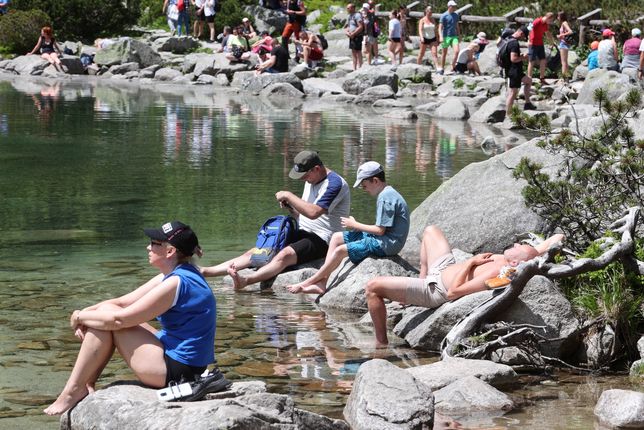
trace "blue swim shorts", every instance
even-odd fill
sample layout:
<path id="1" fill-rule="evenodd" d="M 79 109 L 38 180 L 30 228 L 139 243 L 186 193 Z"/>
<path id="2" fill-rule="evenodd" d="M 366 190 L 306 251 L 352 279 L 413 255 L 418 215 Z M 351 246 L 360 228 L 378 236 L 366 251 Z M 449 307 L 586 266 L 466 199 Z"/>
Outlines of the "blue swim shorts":
<path id="1" fill-rule="evenodd" d="M 356 265 L 368 257 L 383 257 L 385 254 L 380 245 L 373 235 L 359 231 L 345 231 L 343 234 L 343 239 L 347 247 L 349 259 Z"/>

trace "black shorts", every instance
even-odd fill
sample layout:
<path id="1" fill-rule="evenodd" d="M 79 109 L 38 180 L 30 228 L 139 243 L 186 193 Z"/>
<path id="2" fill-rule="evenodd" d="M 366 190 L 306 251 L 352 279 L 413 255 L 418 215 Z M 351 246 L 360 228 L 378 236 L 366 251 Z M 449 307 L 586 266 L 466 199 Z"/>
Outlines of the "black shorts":
<path id="1" fill-rule="evenodd" d="M 401 42 L 401 38 L 390 38 L 390 42 L 391 41 L 395 43 L 399 43 Z"/>
<path id="2" fill-rule="evenodd" d="M 522 79 L 525 75 L 522 67 L 512 67 L 505 70 L 505 75 L 509 80 L 509 87 L 513 89 L 520 88 L 522 84 Z"/>
<path id="3" fill-rule="evenodd" d="M 328 250 L 328 244 L 321 238 L 315 234 L 304 230 L 298 230 L 295 234 L 294 241 L 289 246 L 295 251 L 297 258 L 297 265 L 302 264 L 325 257 Z"/>
<path id="4" fill-rule="evenodd" d="M 430 39 L 424 38 L 423 39 L 422 44 L 426 45 L 430 45 L 436 43 L 437 43 L 437 38 L 435 37 Z"/>
<path id="5" fill-rule="evenodd" d="M 364 35 L 360 35 L 349 39 L 349 46 L 351 50 L 356 50 L 360 51 L 362 50 L 363 36 Z"/>
<path id="6" fill-rule="evenodd" d="M 530 46 L 528 49 L 528 56 L 530 61 L 532 61 L 541 60 L 546 58 L 545 53 L 545 47 L 542 45 L 536 45 L 534 46 Z"/>
<path id="7" fill-rule="evenodd" d="M 200 366 L 196 367 L 187 365 L 179 362 L 173 359 L 166 354 L 164 354 L 164 358 L 166 366 L 166 387 L 172 381 L 178 384 L 182 379 L 186 382 L 190 382 L 194 381 L 196 376 L 201 375 L 208 366 Z"/>
<path id="8" fill-rule="evenodd" d="M 467 64 L 461 63 L 456 63 L 455 67 L 455 71 L 456 71 L 460 73 L 466 73 L 468 69 Z"/>
<path id="9" fill-rule="evenodd" d="M 199 21 L 204 21 L 205 19 L 205 17 L 204 8 L 200 8 L 196 7 L 195 6 L 196 16 Z M 201 12 L 198 11 L 202 10 L 201 11 Z"/>
<path id="10" fill-rule="evenodd" d="M 205 17 L 205 21 L 208 23 L 214 23 L 215 15 L 213 14 L 214 15 L 206 16 Z"/>

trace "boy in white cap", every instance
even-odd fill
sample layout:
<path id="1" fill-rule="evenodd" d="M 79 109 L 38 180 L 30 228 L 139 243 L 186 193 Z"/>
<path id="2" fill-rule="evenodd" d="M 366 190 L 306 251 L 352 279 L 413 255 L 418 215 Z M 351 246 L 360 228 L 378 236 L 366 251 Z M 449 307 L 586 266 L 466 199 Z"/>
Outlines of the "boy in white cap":
<path id="1" fill-rule="evenodd" d="M 331 239 L 324 264 L 313 276 L 297 284 L 287 287 L 291 293 L 306 293 L 323 294 L 326 290 L 327 279 L 347 255 L 353 264 L 357 264 L 369 257 L 381 257 L 398 254 L 405 243 L 409 230 L 409 209 L 404 199 L 394 188 L 387 184 L 384 171 L 381 165 L 374 161 L 368 161 L 359 166 L 357 177 L 354 188 L 360 187 L 373 196 L 377 196 L 377 206 L 376 221 L 374 225 L 364 224 L 356 221 L 353 217 L 341 218 L 341 224 L 347 231 L 334 233 Z"/>

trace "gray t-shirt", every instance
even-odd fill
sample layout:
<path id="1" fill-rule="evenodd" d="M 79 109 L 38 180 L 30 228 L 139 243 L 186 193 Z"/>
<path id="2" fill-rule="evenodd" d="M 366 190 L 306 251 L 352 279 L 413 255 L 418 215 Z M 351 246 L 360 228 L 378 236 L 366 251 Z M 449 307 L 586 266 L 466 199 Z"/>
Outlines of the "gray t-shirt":
<path id="1" fill-rule="evenodd" d="M 354 32 L 359 26 L 362 21 L 362 15 L 358 12 L 356 12 L 350 15 L 349 14 L 347 25 L 350 32 Z"/>
<path id="2" fill-rule="evenodd" d="M 331 171 L 324 180 L 316 184 L 306 183 L 302 197 L 304 201 L 315 204 L 327 210 L 327 213 L 315 219 L 308 218 L 303 215 L 299 215 L 299 228 L 311 232 L 315 234 L 328 243 L 333 233 L 342 231 L 342 227 L 340 217 L 349 217 L 350 207 L 350 191 L 347 182 L 339 175 L 335 172 Z"/>
<path id="3" fill-rule="evenodd" d="M 386 255 L 394 255 L 400 252 L 404 245 L 409 232 L 410 222 L 409 210 L 406 202 L 402 196 L 392 187 L 388 185 L 378 194 L 377 203 L 376 226 L 386 227 L 385 234 L 381 236 L 374 236 L 379 243 Z"/>

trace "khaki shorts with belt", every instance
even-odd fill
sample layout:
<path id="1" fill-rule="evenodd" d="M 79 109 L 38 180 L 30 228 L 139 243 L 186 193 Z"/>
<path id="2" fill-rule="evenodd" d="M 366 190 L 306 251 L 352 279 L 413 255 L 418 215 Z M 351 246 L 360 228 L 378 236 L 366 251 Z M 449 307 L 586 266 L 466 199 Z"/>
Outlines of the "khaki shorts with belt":
<path id="1" fill-rule="evenodd" d="M 435 308 L 448 301 L 447 296 L 447 290 L 444 285 L 441 274 L 448 266 L 456 263 L 455 259 L 452 253 L 448 253 L 435 260 L 428 270 L 428 274 L 425 279 L 415 278 L 409 278 L 409 283 L 406 290 L 406 304 L 411 304 L 431 308 Z"/>

